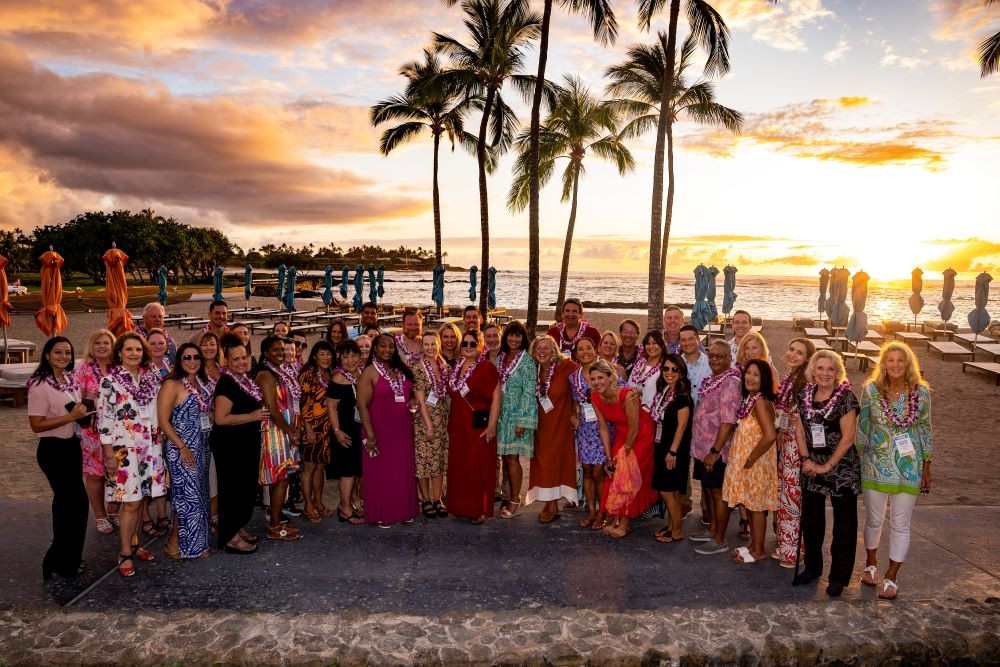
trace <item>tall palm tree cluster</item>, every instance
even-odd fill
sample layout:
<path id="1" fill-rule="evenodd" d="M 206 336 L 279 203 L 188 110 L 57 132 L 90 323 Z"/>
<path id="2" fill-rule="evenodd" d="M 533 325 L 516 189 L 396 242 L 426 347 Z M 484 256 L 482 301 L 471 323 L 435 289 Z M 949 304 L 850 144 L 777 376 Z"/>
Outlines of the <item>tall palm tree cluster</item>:
<path id="1" fill-rule="evenodd" d="M 623 62 L 608 68 L 605 96 L 595 95 L 574 75 L 564 75 L 560 84 L 546 79 L 547 49 L 554 5 L 587 17 L 595 40 L 605 45 L 614 43 L 618 28 L 610 0 L 544 0 L 541 13 L 532 10 L 529 0 L 442 0 L 449 6 L 459 6 L 466 34 L 461 38 L 435 32 L 422 60 L 406 64 L 399 71 L 406 80 L 405 91 L 375 104 L 370 112 L 373 126 L 393 123 L 381 136 L 380 150 L 384 155 L 427 130 L 433 139 L 432 187 L 436 262 L 441 263 L 441 215 L 438 176 L 441 137 L 475 155 L 477 162 L 482 244 L 480 309 L 487 311 L 489 251 L 488 175 L 498 168 L 501 157 L 512 148 L 515 152 L 513 181 L 506 203 L 511 212 L 529 212 L 529 295 L 527 325 L 532 335 L 538 318 L 539 270 L 539 191 L 561 167 L 562 200 L 570 204 L 556 312 L 558 317 L 564 299 L 582 178 L 586 173 L 585 158 L 589 155 L 612 163 L 621 176 L 633 171 L 636 163 L 626 143 L 656 130 L 651 211 L 648 308 L 649 326 L 658 326 L 663 306 L 663 284 L 675 191 L 673 123 L 685 119 L 738 132 L 743 122 L 742 114 L 716 102 L 713 80 L 729 71 L 729 33 L 721 15 L 704 0 L 683 0 L 690 34 L 678 52 L 676 44 L 682 0 L 636 0 L 641 26 L 650 30 L 655 18 L 665 11 L 669 22 L 653 44 L 630 46 Z M 511 89 L 532 106 L 529 127 L 523 129 L 504 95 Z M 705 61 L 701 77 L 692 82 L 688 73 L 700 48 Z M 537 40 L 539 55 L 536 74 L 527 74 L 527 54 Z M 479 120 L 476 134 L 466 129 L 466 119 Z"/>

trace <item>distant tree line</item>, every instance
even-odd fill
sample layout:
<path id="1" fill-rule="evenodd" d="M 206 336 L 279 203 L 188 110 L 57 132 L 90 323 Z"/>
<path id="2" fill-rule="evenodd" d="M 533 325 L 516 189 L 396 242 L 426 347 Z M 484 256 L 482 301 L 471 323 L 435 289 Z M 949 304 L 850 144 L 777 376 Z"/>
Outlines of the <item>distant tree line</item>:
<path id="1" fill-rule="evenodd" d="M 344 265 L 367 264 L 407 263 L 417 265 L 434 265 L 434 251 L 420 247 L 414 249 L 401 246 L 393 250 L 376 245 L 351 246 L 345 250 L 333 243 L 318 249 L 312 244 L 296 247 L 283 243 L 279 245 L 266 244 L 258 248 L 252 248 L 244 254 L 240 249 L 233 259 L 233 263 L 248 263 L 255 267 L 275 268 L 282 264 L 300 269 L 322 269 L 329 265 L 339 269 Z"/>

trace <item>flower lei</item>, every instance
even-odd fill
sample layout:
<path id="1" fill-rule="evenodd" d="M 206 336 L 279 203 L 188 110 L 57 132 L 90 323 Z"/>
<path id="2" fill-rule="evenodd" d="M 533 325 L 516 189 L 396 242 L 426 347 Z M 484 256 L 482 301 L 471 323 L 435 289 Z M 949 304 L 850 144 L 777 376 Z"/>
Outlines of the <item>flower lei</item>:
<path id="1" fill-rule="evenodd" d="M 255 381 L 246 374 L 240 375 L 233 374 L 228 367 L 223 367 L 219 370 L 223 375 L 227 375 L 232 378 L 243 392 L 259 403 L 263 403 L 263 396 L 260 388 Z"/>
<path id="2" fill-rule="evenodd" d="M 272 371 L 279 379 L 283 380 L 294 401 L 299 401 L 302 391 L 298 383 L 297 377 L 285 370 L 284 366 L 280 367 L 275 367 L 270 361 L 265 361 L 265 367 Z"/>
<path id="3" fill-rule="evenodd" d="M 775 401 L 775 406 L 778 411 L 788 411 L 793 407 L 792 390 L 795 383 L 794 373 L 788 372 L 782 379 L 780 383 Z"/>
<path id="4" fill-rule="evenodd" d="M 702 382 L 699 389 L 699 396 L 701 400 L 720 389 L 727 379 L 732 378 L 739 378 L 740 374 L 739 370 L 735 368 L 731 368 L 715 376 L 709 377 Z"/>
<path id="5" fill-rule="evenodd" d="M 655 395 L 649 410 L 649 414 L 655 422 L 659 422 L 663 417 L 667 407 L 672 404 L 676 395 L 674 390 L 668 389 Z"/>
<path id="6" fill-rule="evenodd" d="M 587 329 L 590 323 L 586 320 L 581 320 L 580 326 L 577 333 L 572 339 L 568 339 L 565 337 L 566 325 L 563 321 L 557 324 L 560 346 L 561 350 L 566 351 L 572 350 L 576 343 L 584 337 L 586 329 Z"/>
<path id="7" fill-rule="evenodd" d="M 152 403 L 156 398 L 161 379 L 158 373 L 154 371 L 140 371 L 137 385 L 132 375 L 121 366 L 116 366 L 111 368 L 109 375 L 117 381 L 139 405 L 146 406 Z"/>
<path id="8" fill-rule="evenodd" d="M 195 397 L 199 407 L 200 412 L 207 413 L 212 412 L 211 401 L 204 396 L 208 392 L 204 386 L 200 386 L 197 390 L 188 379 L 182 379 L 182 384 L 189 393 Z"/>
<path id="9" fill-rule="evenodd" d="M 851 382 L 846 380 L 841 383 L 827 400 L 817 409 L 813 407 L 815 391 L 817 390 L 817 385 L 812 382 L 806 384 L 803 390 L 802 397 L 805 410 L 805 415 L 807 420 L 812 420 L 814 416 L 820 413 L 827 412 L 834 407 L 845 393 L 851 389 Z"/>
<path id="10" fill-rule="evenodd" d="M 338 373 L 345 377 L 350 382 L 352 386 L 356 386 L 358 382 L 358 377 L 356 377 L 342 366 L 339 366 L 334 369 L 332 373 L 334 374 Z"/>
<path id="11" fill-rule="evenodd" d="M 29 389 L 37 385 L 44 383 L 61 392 L 71 393 L 76 392 L 79 388 L 79 383 L 74 373 L 64 373 L 65 383 L 60 383 L 53 374 L 48 375 L 43 378 L 37 376 L 33 376 L 28 379 L 26 385 Z"/>
<path id="12" fill-rule="evenodd" d="M 454 368 L 450 374 L 449 379 L 449 385 L 452 390 L 460 394 L 462 387 L 467 387 L 467 382 L 479 364 L 485 357 L 480 354 L 464 373 L 459 373 L 464 363 L 461 359 L 456 360 Z"/>
<path id="13" fill-rule="evenodd" d="M 759 391 L 744 398 L 740 406 L 737 411 L 736 416 L 738 420 L 743 420 L 751 414 L 758 399 L 762 395 Z"/>
<path id="14" fill-rule="evenodd" d="M 570 384 L 575 400 L 580 403 L 590 402 L 590 388 L 584 377 L 584 370 L 582 364 L 570 377 Z"/>
<path id="15" fill-rule="evenodd" d="M 647 365 L 644 358 L 642 367 L 638 365 L 638 360 L 634 367 L 629 379 L 629 384 L 634 387 L 640 387 L 647 381 L 658 374 L 660 370 L 660 364 Z"/>
<path id="16" fill-rule="evenodd" d="M 535 388 L 536 395 L 540 400 L 543 396 L 547 397 L 551 387 L 551 383 L 558 365 L 554 360 L 550 365 L 544 384 L 545 390 L 544 395 L 541 390 L 543 385 L 540 380 L 536 373 Z M 541 364 L 538 368 L 538 373 L 541 373 Z"/>
<path id="17" fill-rule="evenodd" d="M 425 356 L 421 362 L 431 384 L 432 393 L 439 398 L 445 397 L 447 390 L 447 379 L 449 370 L 446 364 L 438 358 L 435 358 L 435 364 L 438 369 L 438 376 L 436 379 L 429 361 Z"/>
<path id="18" fill-rule="evenodd" d="M 396 347 L 404 361 L 407 365 L 412 366 L 416 364 L 423 356 L 422 351 L 415 352 L 411 352 L 405 342 L 403 334 L 396 334 L 394 337 Z"/>
<path id="19" fill-rule="evenodd" d="M 879 390 L 879 404 L 887 420 L 899 429 L 907 429 L 917 421 L 919 417 L 919 401 L 918 392 L 914 391 L 907 392 L 907 398 L 906 411 L 904 417 L 900 418 L 890 404 L 886 396 Z"/>
<path id="20" fill-rule="evenodd" d="M 386 380 L 389 384 L 394 396 L 399 397 L 404 396 L 404 384 L 399 371 L 395 369 L 389 369 L 388 371 L 380 361 L 376 359 L 373 363 L 379 375 Z M 395 371 L 394 373 L 390 373 L 390 370 Z"/>
<path id="21" fill-rule="evenodd" d="M 512 356 L 509 362 L 507 360 L 507 353 L 501 352 L 497 355 L 496 363 L 501 384 L 505 385 L 510 376 L 521 360 L 525 350 L 518 349 Z"/>

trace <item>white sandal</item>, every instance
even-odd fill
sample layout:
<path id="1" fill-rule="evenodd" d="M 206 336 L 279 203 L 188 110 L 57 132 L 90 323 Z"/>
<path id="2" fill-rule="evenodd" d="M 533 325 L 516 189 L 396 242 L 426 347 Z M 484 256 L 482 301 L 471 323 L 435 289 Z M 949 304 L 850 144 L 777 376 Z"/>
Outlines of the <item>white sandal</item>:
<path id="1" fill-rule="evenodd" d="M 103 534 L 108 534 L 113 532 L 114 528 L 111 522 L 108 517 L 95 519 L 96 528 L 99 532 Z"/>
<path id="2" fill-rule="evenodd" d="M 519 516 L 522 512 L 522 503 L 510 501 L 507 507 L 502 508 L 499 512 L 500 518 L 509 519 Z M 514 511 L 509 510 L 511 506 L 517 506 Z"/>
<path id="3" fill-rule="evenodd" d="M 877 566 L 872 565 L 864 568 L 862 577 L 861 582 L 866 585 L 873 586 L 878 586 L 877 571 Z M 864 577 L 865 574 L 869 575 L 871 581 L 866 581 Z"/>
<path id="4" fill-rule="evenodd" d="M 888 579 L 883 579 L 881 589 L 878 594 L 878 599 L 891 600 L 896 598 L 898 591 L 898 586 L 895 581 Z M 894 594 L 891 596 L 885 595 L 891 588 Z"/>

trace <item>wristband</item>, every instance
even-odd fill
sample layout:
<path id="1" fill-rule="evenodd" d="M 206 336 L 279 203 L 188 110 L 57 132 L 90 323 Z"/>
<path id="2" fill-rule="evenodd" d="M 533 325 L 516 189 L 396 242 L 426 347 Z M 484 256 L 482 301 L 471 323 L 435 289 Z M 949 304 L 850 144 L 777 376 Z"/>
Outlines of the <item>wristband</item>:
<path id="1" fill-rule="evenodd" d="M 676 457 L 677 455 L 677 453 L 671 450 L 670 450 L 667 452 L 667 456 L 672 456 Z"/>
<path id="2" fill-rule="evenodd" d="M 711 453 L 716 454 L 714 455 L 718 455 L 722 452 L 720 450 L 716 450 L 714 447 L 710 449 Z"/>

